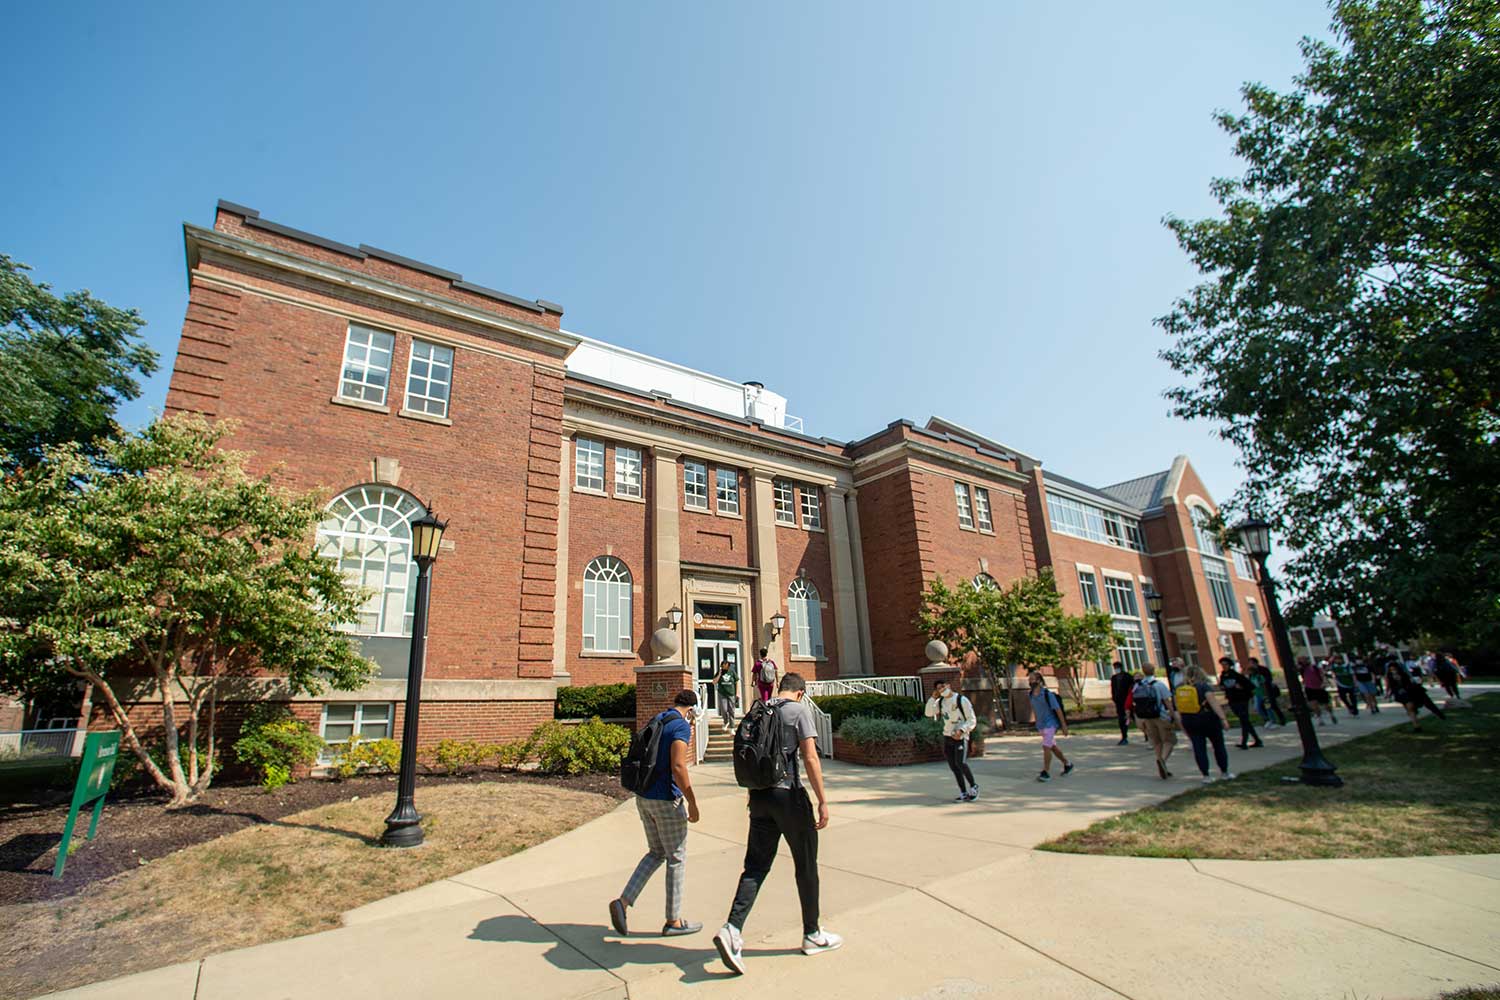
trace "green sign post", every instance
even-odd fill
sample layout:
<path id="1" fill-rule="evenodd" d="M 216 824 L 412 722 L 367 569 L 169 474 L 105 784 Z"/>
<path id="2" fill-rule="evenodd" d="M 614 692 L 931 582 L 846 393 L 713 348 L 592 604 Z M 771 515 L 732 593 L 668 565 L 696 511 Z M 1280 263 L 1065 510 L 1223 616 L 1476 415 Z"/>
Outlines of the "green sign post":
<path id="1" fill-rule="evenodd" d="M 88 733 L 71 807 L 65 825 L 54 870 L 54 878 L 61 879 L 76 822 L 82 809 L 92 806 L 92 815 L 87 833 L 87 840 L 94 838 L 118 756 L 120 736 L 119 731 Z"/>

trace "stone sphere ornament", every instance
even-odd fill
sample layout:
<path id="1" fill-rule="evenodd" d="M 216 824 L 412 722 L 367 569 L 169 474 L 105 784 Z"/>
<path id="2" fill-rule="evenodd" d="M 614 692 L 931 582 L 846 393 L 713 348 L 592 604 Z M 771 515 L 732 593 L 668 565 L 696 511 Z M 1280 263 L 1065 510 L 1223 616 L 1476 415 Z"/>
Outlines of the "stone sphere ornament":
<path id="1" fill-rule="evenodd" d="M 679 651 L 680 645 L 678 634 L 675 628 L 662 628 L 655 631 L 651 638 L 651 647 L 658 661 L 665 660 L 673 656 Z"/>
<path id="2" fill-rule="evenodd" d="M 925 652 L 929 664 L 946 663 L 949 653 L 949 647 L 940 640 L 933 640 L 926 643 Z"/>

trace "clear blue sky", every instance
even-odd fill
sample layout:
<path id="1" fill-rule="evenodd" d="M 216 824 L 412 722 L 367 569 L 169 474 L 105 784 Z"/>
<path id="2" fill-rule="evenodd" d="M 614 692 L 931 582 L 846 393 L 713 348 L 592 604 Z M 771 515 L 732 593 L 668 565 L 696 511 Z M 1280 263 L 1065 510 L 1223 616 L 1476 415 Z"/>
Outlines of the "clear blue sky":
<path id="1" fill-rule="evenodd" d="M 136 424 L 161 407 L 187 297 L 180 222 L 210 225 L 218 197 L 259 209 L 264 217 L 350 243 L 364 242 L 455 270 L 482 284 L 564 304 L 566 328 L 782 392 L 813 433 L 861 438 L 896 418 L 942 414 L 1042 458 L 1055 471 L 1101 485 L 1164 468 L 1176 452 L 1188 453 L 1221 499 L 1241 481 L 1233 451 L 1207 428 L 1170 419 L 1161 392 L 1176 376 L 1155 356 L 1166 340 L 1151 324 L 1196 278 L 1159 219 L 1210 214 L 1209 178 L 1238 171 L 1211 112 L 1239 106 L 1238 86 L 1250 79 L 1285 88 L 1300 65 L 1298 38 L 1326 34 L 1328 10 L 1317 1 L 1019 4 L 762 3 L 370 4 L 10 4 L 5 13 L 6 154 L 0 164 L 0 246 L 60 290 L 86 286 L 113 304 L 139 308 L 165 368 L 124 418 Z"/>

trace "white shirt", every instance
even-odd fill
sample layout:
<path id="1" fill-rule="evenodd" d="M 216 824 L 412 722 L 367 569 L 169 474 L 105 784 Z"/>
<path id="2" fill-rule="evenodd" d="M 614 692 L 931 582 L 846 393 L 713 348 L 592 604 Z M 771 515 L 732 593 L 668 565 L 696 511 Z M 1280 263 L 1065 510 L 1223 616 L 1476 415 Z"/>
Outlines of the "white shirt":
<path id="1" fill-rule="evenodd" d="M 948 737 L 970 733 L 977 724 L 971 701 L 951 691 L 946 697 L 940 700 L 936 696 L 929 698 L 925 708 L 925 717 L 935 719 L 941 718 L 943 722 L 943 736 Z"/>

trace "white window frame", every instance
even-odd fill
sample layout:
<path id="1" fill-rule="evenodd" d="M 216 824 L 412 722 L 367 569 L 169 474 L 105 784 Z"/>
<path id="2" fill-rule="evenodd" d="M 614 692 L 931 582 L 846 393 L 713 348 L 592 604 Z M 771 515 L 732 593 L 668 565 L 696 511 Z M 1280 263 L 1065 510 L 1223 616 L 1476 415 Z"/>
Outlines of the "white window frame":
<path id="1" fill-rule="evenodd" d="M 1237 620 L 1239 616 L 1236 598 L 1225 560 L 1205 553 L 1200 555 L 1200 559 L 1209 589 L 1216 616 L 1220 618 Z"/>
<path id="2" fill-rule="evenodd" d="M 973 495 L 975 507 L 975 520 L 980 531 L 993 532 L 993 522 L 989 491 L 985 488 L 976 486 L 973 491 Z"/>
<path id="3" fill-rule="evenodd" d="M 328 726 L 349 727 L 350 734 L 358 734 L 361 740 L 393 739 L 395 707 L 393 702 L 329 702 L 323 704 L 320 719 L 319 734 L 328 746 L 319 755 L 319 763 L 331 763 L 337 755 L 337 749 L 347 744 L 349 736 L 330 740 Z M 380 719 L 367 719 L 366 715 L 377 709 L 384 709 L 383 733 L 379 735 L 367 734 L 364 729 L 382 723 Z M 346 707 L 352 707 L 353 711 L 349 720 L 329 720 L 329 708 L 336 708 L 341 711 Z"/>
<path id="4" fill-rule="evenodd" d="M 1109 610 L 1112 616 L 1139 620 L 1140 616 L 1139 604 L 1136 594 L 1135 581 L 1129 577 L 1121 577 L 1108 573 L 1104 573 L 1104 595 Z"/>
<path id="5" fill-rule="evenodd" d="M 999 590 L 999 583 L 989 574 L 985 572 L 980 572 L 973 577 L 971 581 L 972 587 L 976 590 Z"/>
<path id="6" fill-rule="evenodd" d="M 1139 619 L 1116 617 L 1113 623 L 1116 640 L 1116 657 L 1122 664 L 1127 672 L 1131 672 L 1144 666 L 1147 661 L 1147 648 L 1144 633 Z"/>
<path id="7" fill-rule="evenodd" d="M 787 591 L 788 619 L 787 632 L 792 655 L 810 658 L 822 658 L 824 654 L 820 596 L 815 585 L 805 578 L 800 577 L 792 582 Z"/>
<path id="8" fill-rule="evenodd" d="M 350 322 L 347 329 L 339 385 L 339 398 L 377 406 L 386 406 L 395 340 L 393 333 Z"/>
<path id="9" fill-rule="evenodd" d="M 803 528 L 809 530 L 822 530 L 821 511 L 821 499 L 818 488 L 804 485 L 799 488 L 800 496 L 800 509 Z"/>
<path id="10" fill-rule="evenodd" d="M 708 496 L 708 468 L 705 462 L 689 459 L 684 461 L 683 474 L 684 508 L 706 511 L 709 509 Z"/>
<path id="11" fill-rule="evenodd" d="M 611 555 L 602 555 L 590 561 L 583 572 L 582 629 L 582 648 L 585 653 L 629 654 L 633 650 L 632 635 L 633 593 L 631 572 L 623 561 Z"/>
<path id="12" fill-rule="evenodd" d="M 1102 607 L 1102 600 L 1095 572 L 1091 570 L 1078 569 L 1078 574 L 1081 598 L 1086 609 L 1098 609 Z"/>
<path id="13" fill-rule="evenodd" d="M 635 447 L 616 444 L 615 449 L 614 472 L 614 496 L 643 500 L 643 459 L 641 450 Z"/>
<path id="14" fill-rule="evenodd" d="M 317 554 L 334 562 L 353 585 L 373 591 L 359 609 L 359 619 L 343 628 L 357 635 L 398 637 L 411 635 L 418 568 L 411 554 L 411 521 L 422 515 L 425 507 L 412 496 L 393 487 L 372 485 L 348 489 L 331 500 L 326 507 L 327 515 L 316 530 Z"/>
<path id="15" fill-rule="evenodd" d="M 969 489 L 967 484 L 955 481 L 953 485 L 959 525 L 963 528 L 972 530 L 975 526 Z"/>
<path id="16" fill-rule="evenodd" d="M 575 481 L 574 487 L 576 491 L 603 494 L 605 489 L 604 469 L 606 454 L 606 447 L 604 443 L 590 438 L 576 437 L 574 441 Z"/>
<path id="17" fill-rule="evenodd" d="M 414 338 L 409 355 L 404 407 L 406 411 L 444 419 L 448 417 L 453 372 L 454 350 L 448 346 Z M 427 373 L 423 376 L 416 373 L 418 363 L 425 365 Z M 418 357 L 420 349 L 426 349 L 426 357 Z M 418 382 L 422 391 L 415 391 Z M 433 388 L 440 388 L 440 393 L 435 393 Z"/>
<path id="18" fill-rule="evenodd" d="M 1231 549 L 1236 574 L 1240 580 L 1254 581 L 1254 571 L 1248 554 L 1237 548 Z"/>
<path id="19" fill-rule="evenodd" d="M 790 480 L 782 479 L 773 479 L 773 497 L 776 523 L 793 526 L 797 525 L 797 516 L 794 485 Z"/>
<path id="20" fill-rule="evenodd" d="M 715 485 L 716 509 L 719 514 L 740 515 L 740 494 L 739 475 L 737 470 L 726 468 L 715 468 Z"/>

